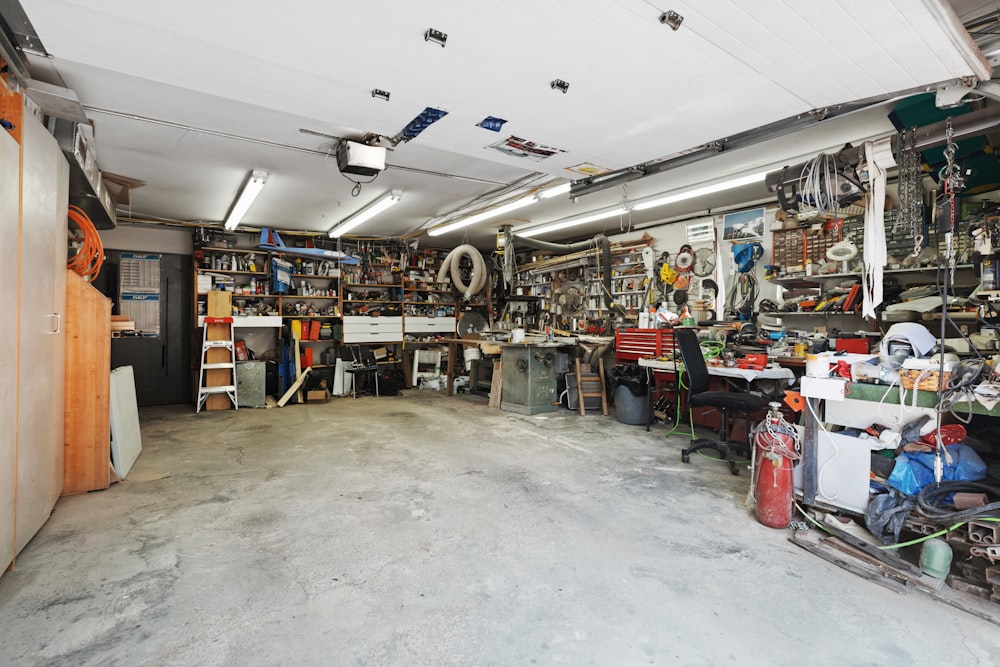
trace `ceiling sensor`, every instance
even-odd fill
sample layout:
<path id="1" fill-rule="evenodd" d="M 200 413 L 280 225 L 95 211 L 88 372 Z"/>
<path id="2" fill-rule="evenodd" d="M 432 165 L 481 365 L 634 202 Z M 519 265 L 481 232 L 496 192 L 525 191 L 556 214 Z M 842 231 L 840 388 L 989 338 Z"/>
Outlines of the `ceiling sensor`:
<path id="1" fill-rule="evenodd" d="M 659 21 L 662 24 L 667 25 L 674 31 L 678 30 L 684 19 L 684 17 L 672 10 L 660 14 Z"/>
<path id="2" fill-rule="evenodd" d="M 371 92 L 372 97 L 375 98 L 381 99 L 385 101 L 389 101 L 390 97 L 390 92 L 384 90 L 378 89 L 373 89 Z"/>
<path id="3" fill-rule="evenodd" d="M 432 42 L 438 44 L 443 48 L 446 44 L 447 38 L 447 34 L 433 28 L 429 28 L 424 34 L 425 41 Z"/>
<path id="4" fill-rule="evenodd" d="M 567 93 L 570 84 L 560 79 L 554 79 L 550 84 L 552 89 L 561 91 L 563 94 Z"/>

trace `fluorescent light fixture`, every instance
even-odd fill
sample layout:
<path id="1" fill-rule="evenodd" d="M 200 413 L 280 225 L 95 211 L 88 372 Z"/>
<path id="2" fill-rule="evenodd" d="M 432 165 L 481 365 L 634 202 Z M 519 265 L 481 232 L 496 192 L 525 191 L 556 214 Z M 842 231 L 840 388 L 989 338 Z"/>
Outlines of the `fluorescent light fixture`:
<path id="1" fill-rule="evenodd" d="M 498 207 L 481 212 L 468 217 L 462 218 L 439 227 L 428 230 L 429 236 L 437 236 L 443 234 L 486 220 L 497 217 L 532 204 L 536 201 L 533 197 L 527 196 L 502 205 Z"/>
<path id="2" fill-rule="evenodd" d="M 668 195 L 637 203 L 632 206 L 633 210 L 639 211 L 655 207 L 678 202 L 719 192 L 730 189 L 763 182 L 768 172 L 757 173 L 725 181 L 680 193 Z"/>
<path id="3" fill-rule="evenodd" d="M 567 182 L 560 185 L 544 189 L 538 192 L 535 196 L 539 199 L 547 199 L 569 193 L 572 185 L 572 182 Z"/>
<path id="4" fill-rule="evenodd" d="M 354 214 L 346 218 L 329 231 L 329 237 L 336 238 L 348 232 L 374 217 L 397 203 L 401 200 L 403 191 L 395 189 L 384 195 L 371 203 Z"/>
<path id="5" fill-rule="evenodd" d="M 622 206 L 616 208 L 595 213 L 586 216 L 564 220 L 542 225 L 532 228 L 521 230 L 516 229 L 512 232 L 517 236 L 526 237 L 530 237 L 545 233 L 600 220 L 625 214 L 630 210 Z"/>
<path id="6" fill-rule="evenodd" d="M 226 218 L 224 225 L 225 230 L 232 230 L 236 228 L 261 191 L 268 177 L 268 172 L 256 169 L 251 171 L 248 179 L 243 185 Z"/>

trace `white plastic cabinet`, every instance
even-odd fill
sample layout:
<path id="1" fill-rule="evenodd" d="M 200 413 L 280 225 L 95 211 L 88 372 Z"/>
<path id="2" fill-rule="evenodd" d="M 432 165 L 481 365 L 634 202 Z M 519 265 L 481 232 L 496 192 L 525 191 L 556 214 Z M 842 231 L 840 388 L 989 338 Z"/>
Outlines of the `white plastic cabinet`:
<path id="1" fill-rule="evenodd" d="M 22 121 L 22 184 L 19 257 L 20 285 L 17 440 L 16 515 L 15 550 L 19 553 L 48 518 L 62 490 L 63 476 L 65 337 L 62 326 L 65 309 L 68 187 L 69 165 L 56 141 L 38 120 L 26 112 Z"/>
<path id="2" fill-rule="evenodd" d="M 7 369 L 5 381 L 0 382 L 0 574 L 5 570 L 14 557 L 14 499 L 16 416 L 16 385 L 12 380 L 17 358 L 17 318 L 10 315 L 17 311 L 17 291 L 11 287 L 17 285 L 17 261 L 0 261 L 0 282 L 4 287 L 0 289 L 0 313 L 7 314 L 0 318 L 0 368 Z M 0 130 L 0 235 L 6 239 L 17 239 L 18 230 L 19 146 L 7 132 Z"/>

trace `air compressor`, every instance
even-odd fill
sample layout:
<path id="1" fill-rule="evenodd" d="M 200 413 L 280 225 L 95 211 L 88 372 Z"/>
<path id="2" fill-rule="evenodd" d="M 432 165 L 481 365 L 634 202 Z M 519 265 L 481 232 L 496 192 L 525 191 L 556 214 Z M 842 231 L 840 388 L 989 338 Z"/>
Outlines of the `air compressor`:
<path id="1" fill-rule="evenodd" d="M 752 488 L 755 505 L 754 511 L 758 522 L 769 527 L 782 529 L 787 528 L 791 521 L 793 498 L 793 468 L 800 459 L 800 441 L 797 430 L 783 418 L 779 402 L 770 402 L 767 416 L 753 428 Z"/>

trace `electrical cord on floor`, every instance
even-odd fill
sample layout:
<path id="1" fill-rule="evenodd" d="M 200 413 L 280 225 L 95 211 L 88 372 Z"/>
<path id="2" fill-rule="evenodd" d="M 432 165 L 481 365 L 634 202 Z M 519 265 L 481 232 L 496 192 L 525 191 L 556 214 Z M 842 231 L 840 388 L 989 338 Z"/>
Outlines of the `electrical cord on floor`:
<path id="1" fill-rule="evenodd" d="M 878 549 L 887 551 L 899 549 L 919 544 L 934 538 L 943 536 L 952 531 L 953 531 L 969 522 L 963 520 L 957 522 L 952 525 L 930 534 L 921 536 L 912 540 L 889 545 L 877 545 Z M 796 502 L 794 505 L 802 516 L 818 528 L 829 534 L 834 535 L 832 531 L 828 530 L 825 526 L 809 515 L 807 511 Z M 1000 518 L 981 517 L 975 520 L 981 521 L 1000 522 Z"/>

